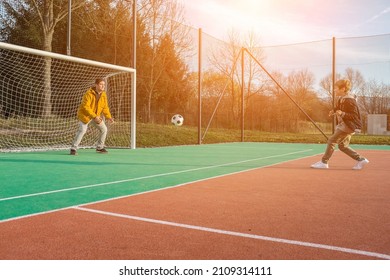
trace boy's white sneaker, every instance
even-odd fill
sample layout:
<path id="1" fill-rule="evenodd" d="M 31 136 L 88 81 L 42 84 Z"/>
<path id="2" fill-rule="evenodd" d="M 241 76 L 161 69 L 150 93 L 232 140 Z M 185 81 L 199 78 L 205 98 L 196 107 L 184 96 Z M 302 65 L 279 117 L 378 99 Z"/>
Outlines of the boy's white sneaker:
<path id="1" fill-rule="evenodd" d="M 322 163 L 324 162 L 321 161 L 317 162 L 311 165 L 311 168 L 320 169 L 328 169 L 329 167 L 327 163 Z"/>
<path id="2" fill-rule="evenodd" d="M 364 166 L 365 165 L 370 162 L 366 159 L 356 162 L 358 163 L 351 169 L 357 170 L 361 170 Z"/>

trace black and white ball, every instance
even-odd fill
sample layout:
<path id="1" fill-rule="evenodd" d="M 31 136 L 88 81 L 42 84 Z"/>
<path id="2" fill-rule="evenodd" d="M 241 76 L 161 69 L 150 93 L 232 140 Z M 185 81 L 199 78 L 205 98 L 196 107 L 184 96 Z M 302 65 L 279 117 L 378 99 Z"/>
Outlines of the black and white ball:
<path id="1" fill-rule="evenodd" d="M 175 114 L 171 119 L 171 123 L 175 125 L 176 126 L 182 126 L 184 121 L 184 120 L 183 116 L 179 114 Z"/>

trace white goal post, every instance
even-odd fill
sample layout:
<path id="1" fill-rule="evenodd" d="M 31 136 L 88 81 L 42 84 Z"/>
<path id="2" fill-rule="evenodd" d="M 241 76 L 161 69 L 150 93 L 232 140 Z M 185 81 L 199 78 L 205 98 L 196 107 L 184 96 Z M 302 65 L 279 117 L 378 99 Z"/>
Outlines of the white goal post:
<path id="1" fill-rule="evenodd" d="M 0 42 L 0 152 L 64 149 L 69 149 L 78 127 L 76 114 L 83 95 L 89 87 L 93 86 L 96 78 L 105 78 L 110 110 L 116 122 L 110 125 L 106 143 L 108 147 L 122 147 L 136 149 L 136 69 L 115 65 L 59 54 L 28 48 Z M 97 138 L 97 131 L 91 126 L 81 143 L 81 147 L 93 147 Z"/>

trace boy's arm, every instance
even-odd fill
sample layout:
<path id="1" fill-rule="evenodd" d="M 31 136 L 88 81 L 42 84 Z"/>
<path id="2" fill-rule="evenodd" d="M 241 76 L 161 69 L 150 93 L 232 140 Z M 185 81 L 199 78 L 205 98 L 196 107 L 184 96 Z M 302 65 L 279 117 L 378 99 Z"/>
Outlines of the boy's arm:
<path id="1" fill-rule="evenodd" d="M 348 98 L 345 102 L 346 102 L 344 112 L 343 110 L 341 116 L 343 119 L 352 120 L 359 116 L 359 109 L 356 100 Z"/>

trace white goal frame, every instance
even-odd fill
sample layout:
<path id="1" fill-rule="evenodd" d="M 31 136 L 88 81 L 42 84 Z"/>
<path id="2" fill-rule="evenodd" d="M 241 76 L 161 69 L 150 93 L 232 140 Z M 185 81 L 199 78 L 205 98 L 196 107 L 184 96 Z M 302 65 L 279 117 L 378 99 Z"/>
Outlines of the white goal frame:
<path id="1" fill-rule="evenodd" d="M 130 99 L 131 99 L 130 130 L 130 149 L 136 149 L 136 69 L 100 62 L 75 57 L 71 56 L 54 53 L 49 52 L 15 45 L 10 44 L 2 42 L 0 42 L 0 49 L 3 49 L 20 52 L 44 57 L 48 57 L 66 61 L 104 68 L 126 72 L 131 73 L 131 90 L 130 88 L 131 95 Z"/>

